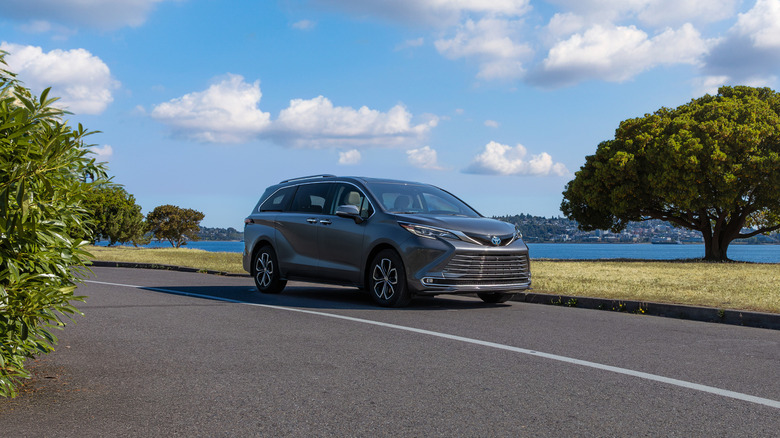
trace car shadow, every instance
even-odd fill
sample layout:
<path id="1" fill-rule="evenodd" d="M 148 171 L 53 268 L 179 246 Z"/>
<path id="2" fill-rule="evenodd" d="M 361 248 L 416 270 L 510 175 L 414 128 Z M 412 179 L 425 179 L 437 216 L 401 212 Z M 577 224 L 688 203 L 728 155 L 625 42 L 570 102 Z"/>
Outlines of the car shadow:
<path id="1" fill-rule="evenodd" d="M 281 294 L 260 294 L 254 286 L 179 286 L 143 287 L 142 289 L 163 293 L 168 293 L 214 300 L 306 309 L 348 309 L 371 310 L 396 310 L 380 307 L 374 304 L 367 292 L 354 288 L 336 286 L 306 285 L 288 285 Z M 511 307 L 511 304 L 487 304 L 475 297 L 463 296 L 440 295 L 435 297 L 425 296 L 415 297 L 409 305 L 398 310 L 458 310 Z"/>

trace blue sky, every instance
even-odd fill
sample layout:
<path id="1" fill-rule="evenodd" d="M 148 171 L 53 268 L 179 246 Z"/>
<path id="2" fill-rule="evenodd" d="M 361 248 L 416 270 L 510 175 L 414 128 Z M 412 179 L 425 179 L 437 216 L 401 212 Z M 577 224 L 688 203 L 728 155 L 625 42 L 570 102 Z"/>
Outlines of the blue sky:
<path id="1" fill-rule="evenodd" d="M 611 138 L 620 121 L 686 102 L 727 84 L 777 87 L 780 68 L 780 0 L 278 0 L 254 1 L 180 0 L 1 0 L 0 5 L 0 49 L 10 52 L 5 61 L 35 93 L 48 86 L 72 114 L 68 120 L 102 132 L 90 137 L 101 160 L 107 161 L 113 178 L 135 196 L 145 213 L 162 203 L 197 209 L 206 215 L 201 225 L 239 228 L 265 187 L 286 178 L 321 173 L 386 177 L 432 183 L 454 192 L 485 215 L 528 214 L 557 217 L 563 188 L 600 142 Z"/>

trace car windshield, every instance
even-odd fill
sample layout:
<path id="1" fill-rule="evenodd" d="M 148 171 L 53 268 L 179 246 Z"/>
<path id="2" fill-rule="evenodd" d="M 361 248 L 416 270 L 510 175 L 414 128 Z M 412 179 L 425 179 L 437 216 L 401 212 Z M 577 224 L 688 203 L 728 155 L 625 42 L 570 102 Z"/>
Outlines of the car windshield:
<path id="1" fill-rule="evenodd" d="M 398 214 L 416 214 L 449 215 L 472 217 L 480 217 L 482 216 L 458 198 L 445 191 L 433 186 L 419 184 L 388 182 L 373 182 L 366 185 L 387 212 Z"/>

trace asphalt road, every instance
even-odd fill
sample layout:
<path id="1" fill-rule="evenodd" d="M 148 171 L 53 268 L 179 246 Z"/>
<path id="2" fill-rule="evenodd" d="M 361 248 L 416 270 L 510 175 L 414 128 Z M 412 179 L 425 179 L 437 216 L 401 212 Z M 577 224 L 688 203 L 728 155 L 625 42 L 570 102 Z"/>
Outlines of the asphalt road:
<path id="1" fill-rule="evenodd" d="M 0 400 L 0 433 L 3 437 L 172 436 L 555 436 L 777 437 L 780 430 L 780 331 L 748 328 L 628 314 L 512 302 L 505 305 L 487 305 L 472 297 L 417 298 L 408 309 L 374 308 L 368 297 L 353 289 L 290 283 L 284 295 L 258 295 L 249 279 L 165 271 L 95 267 L 96 276 L 78 290 L 88 301 L 78 307 L 86 314 L 61 332 L 57 351 L 29 363 L 36 376 L 16 399 Z"/>

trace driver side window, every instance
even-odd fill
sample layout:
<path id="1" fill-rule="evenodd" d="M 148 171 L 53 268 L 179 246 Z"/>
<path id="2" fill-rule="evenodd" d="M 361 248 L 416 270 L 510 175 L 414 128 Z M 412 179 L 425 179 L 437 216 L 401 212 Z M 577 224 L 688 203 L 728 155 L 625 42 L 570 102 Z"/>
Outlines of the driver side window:
<path id="1" fill-rule="evenodd" d="M 366 196 L 359 190 L 356 187 L 349 184 L 338 184 L 334 194 L 334 201 L 329 214 L 335 214 L 336 209 L 340 206 L 345 205 L 352 205 L 357 207 L 360 212 L 360 216 L 364 219 L 366 219 L 374 212 Z"/>

